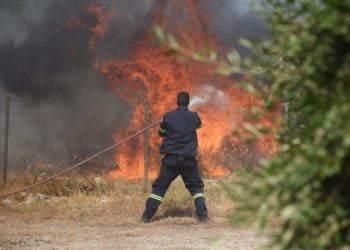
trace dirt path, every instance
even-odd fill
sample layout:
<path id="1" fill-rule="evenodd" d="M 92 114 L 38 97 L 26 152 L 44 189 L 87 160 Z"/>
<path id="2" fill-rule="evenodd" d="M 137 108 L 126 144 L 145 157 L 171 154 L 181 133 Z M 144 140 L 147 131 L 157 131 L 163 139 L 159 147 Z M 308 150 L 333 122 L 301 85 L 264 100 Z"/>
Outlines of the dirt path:
<path id="1" fill-rule="evenodd" d="M 258 237 L 252 229 L 235 229 L 229 225 L 221 218 L 212 218 L 210 222 L 204 223 L 199 223 L 191 218 L 166 218 L 147 224 L 140 223 L 137 218 L 92 218 L 77 220 L 57 220 L 53 219 L 37 221 L 20 216 L 15 219 L 12 213 L 11 218 L 6 218 L 5 213 L 0 216 L 0 249 L 233 249 L 237 250 L 244 249 L 256 249 L 267 240 L 263 237 Z"/>

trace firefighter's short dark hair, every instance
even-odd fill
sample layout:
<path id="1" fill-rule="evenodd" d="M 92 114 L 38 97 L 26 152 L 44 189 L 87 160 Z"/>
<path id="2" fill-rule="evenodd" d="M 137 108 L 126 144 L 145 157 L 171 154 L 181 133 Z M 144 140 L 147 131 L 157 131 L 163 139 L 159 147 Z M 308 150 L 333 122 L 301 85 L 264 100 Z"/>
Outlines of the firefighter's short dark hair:
<path id="1" fill-rule="evenodd" d="M 179 92 L 177 95 L 177 105 L 178 105 L 181 106 L 179 105 L 188 106 L 189 104 L 190 98 L 189 93 L 185 92 Z"/>

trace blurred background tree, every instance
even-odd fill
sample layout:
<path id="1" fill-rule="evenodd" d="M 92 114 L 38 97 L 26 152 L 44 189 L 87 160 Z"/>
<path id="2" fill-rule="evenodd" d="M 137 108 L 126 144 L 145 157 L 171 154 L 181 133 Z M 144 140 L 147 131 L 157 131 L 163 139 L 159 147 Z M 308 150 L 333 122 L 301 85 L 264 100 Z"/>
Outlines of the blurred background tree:
<path id="1" fill-rule="evenodd" d="M 233 51 L 227 55 L 224 64 L 212 50 L 207 54 L 201 54 L 183 49 L 172 36 L 163 32 L 160 28 L 154 29 L 158 39 L 168 44 L 170 49 L 198 61 L 215 64 L 219 73 L 228 75 L 235 72 L 252 75 L 254 80 L 248 85 L 251 89 L 258 76 L 269 86 L 266 99 L 266 108 L 272 109 L 282 102 L 286 104 L 285 122 L 278 136 L 280 147 L 278 154 L 270 160 L 262 161 L 260 167 L 243 174 L 239 180 L 224 187 L 237 203 L 236 217 L 256 215 L 255 219 L 262 228 L 268 226 L 272 219 L 277 222 L 279 230 L 275 230 L 269 249 L 338 249 L 350 244 L 350 68 L 350 1 L 335 0 L 263 0 L 259 3 L 259 12 L 266 16 L 266 20 L 269 26 L 269 35 L 265 40 L 253 45 L 244 39 L 242 43 L 250 47 L 255 54 L 255 59 L 241 60 L 238 53 Z"/>
<path id="2" fill-rule="evenodd" d="M 263 162 L 258 170 L 245 174 L 238 183 L 227 186 L 228 192 L 238 202 L 239 210 L 244 212 L 251 211 L 258 214 L 260 226 L 264 227 L 275 217 L 279 223 L 280 229 L 275 233 L 271 247 L 278 249 L 337 249 L 350 243 L 350 68 L 350 1 L 326 0 L 291 1 L 270 0 L 263 3 L 263 11 L 268 14 L 267 19 L 270 26 L 270 36 L 255 48 L 255 52 L 259 59 L 250 67 L 260 70 L 271 79 L 267 107 L 273 106 L 274 102 L 281 100 L 289 106 L 284 127 L 279 136 L 280 144 L 280 152 L 272 160 Z"/>

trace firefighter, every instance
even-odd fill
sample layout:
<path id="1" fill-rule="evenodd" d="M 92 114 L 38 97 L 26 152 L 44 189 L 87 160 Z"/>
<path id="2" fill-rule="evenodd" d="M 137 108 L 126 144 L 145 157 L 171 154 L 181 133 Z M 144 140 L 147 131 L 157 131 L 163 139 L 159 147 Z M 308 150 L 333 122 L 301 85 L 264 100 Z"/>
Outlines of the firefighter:
<path id="1" fill-rule="evenodd" d="M 189 111 L 188 108 L 190 98 L 188 92 L 180 92 L 177 96 L 177 102 L 178 108 L 165 114 L 160 125 L 159 135 L 163 137 L 163 141 L 160 148 L 160 153 L 164 155 L 162 162 L 161 169 L 158 178 L 152 183 L 152 191 L 146 202 L 146 207 L 143 214 L 142 219 L 144 223 L 150 222 L 158 207 L 161 203 L 169 186 L 178 175 L 181 175 L 186 187 L 191 194 L 194 200 L 196 208 L 196 216 L 200 222 L 207 221 L 208 217 L 203 190 L 204 185 L 199 173 L 196 156 L 197 154 L 198 143 L 196 130 L 201 127 L 201 119 L 197 113 Z"/>

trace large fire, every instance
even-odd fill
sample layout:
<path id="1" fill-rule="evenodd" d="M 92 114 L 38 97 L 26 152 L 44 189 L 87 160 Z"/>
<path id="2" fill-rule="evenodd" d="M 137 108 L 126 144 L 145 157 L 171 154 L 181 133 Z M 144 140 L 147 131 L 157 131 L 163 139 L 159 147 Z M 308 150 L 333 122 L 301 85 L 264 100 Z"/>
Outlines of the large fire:
<path id="1" fill-rule="evenodd" d="M 199 162 L 205 173 L 210 176 L 225 176 L 230 174 L 235 167 L 245 161 L 240 159 L 249 158 L 248 154 L 254 154 L 255 158 L 270 156 L 276 149 L 276 144 L 271 136 L 260 139 L 248 147 L 243 139 L 232 131 L 237 130 L 245 134 L 244 124 L 246 116 L 242 110 L 246 111 L 263 105 L 261 99 L 236 86 L 235 81 L 229 78 L 215 74 L 212 66 L 192 61 L 181 62 L 178 57 L 166 55 L 164 48 L 155 45 L 151 32 L 135 45 L 127 60 L 116 59 L 110 60 L 97 59 L 95 67 L 102 74 L 114 93 L 133 106 L 133 111 L 127 128 L 116 124 L 115 142 L 119 141 L 144 127 L 144 101 L 149 99 L 150 107 L 150 120 L 155 121 L 160 119 L 164 113 L 176 108 L 176 94 L 180 91 L 186 91 L 191 94 L 192 100 L 190 109 L 199 113 L 202 120 L 202 128 L 198 130 L 199 142 Z M 186 21 L 180 21 L 175 25 L 159 14 L 154 16 L 154 25 L 161 25 L 171 32 L 179 39 L 180 43 L 190 49 L 200 49 L 210 47 L 218 51 L 223 51 L 218 45 L 214 36 L 210 35 L 209 17 L 198 9 L 195 1 L 190 0 L 183 3 L 173 2 L 178 6 L 173 10 L 183 13 L 187 16 Z M 118 148 L 115 157 L 118 168 L 109 174 L 114 178 L 141 179 L 144 174 L 144 137 L 139 137 L 134 140 Z M 101 38 L 107 32 L 108 24 L 114 17 L 113 21 L 118 21 L 115 11 L 109 12 L 102 7 L 90 6 L 87 11 L 98 16 L 101 23 L 91 29 L 92 35 L 90 45 L 95 47 L 96 39 Z M 158 149 L 161 142 L 157 132 L 153 129 L 150 133 L 150 162 L 149 177 L 154 178 L 158 172 L 160 159 Z M 266 115 L 256 121 L 270 128 L 274 126 Z"/>

